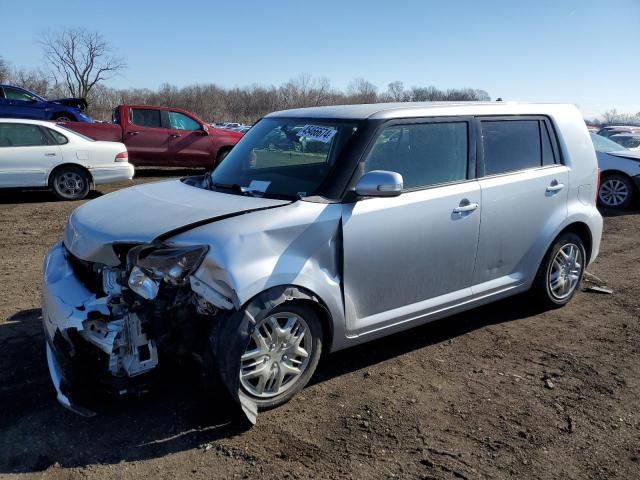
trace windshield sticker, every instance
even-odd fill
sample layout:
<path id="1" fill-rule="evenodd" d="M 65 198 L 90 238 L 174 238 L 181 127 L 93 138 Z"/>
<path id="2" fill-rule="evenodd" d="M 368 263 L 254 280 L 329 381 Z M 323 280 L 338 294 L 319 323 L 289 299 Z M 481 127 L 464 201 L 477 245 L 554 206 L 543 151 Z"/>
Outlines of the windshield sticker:
<path id="1" fill-rule="evenodd" d="M 305 125 L 297 134 L 297 136 L 304 137 L 311 140 L 319 141 L 323 143 L 329 143 L 337 132 L 337 130 L 333 128 L 319 126 L 313 125 Z"/>
<path id="2" fill-rule="evenodd" d="M 270 181 L 266 181 L 252 180 L 249 185 L 249 189 L 253 191 L 265 193 L 271 182 Z"/>

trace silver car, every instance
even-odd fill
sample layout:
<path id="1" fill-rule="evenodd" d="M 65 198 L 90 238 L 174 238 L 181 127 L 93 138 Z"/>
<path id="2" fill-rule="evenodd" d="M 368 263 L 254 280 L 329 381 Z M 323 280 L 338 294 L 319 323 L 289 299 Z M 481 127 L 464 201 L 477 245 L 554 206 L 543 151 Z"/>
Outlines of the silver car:
<path id="1" fill-rule="evenodd" d="M 495 103 L 404 104 L 323 107 L 276 112 L 261 119 L 243 138 L 217 168 L 206 175 L 137 186 L 106 195 L 81 206 L 70 216 L 62 242 L 52 248 L 44 262 L 43 318 L 51 376 L 60 402 L 78 412 L 89 413 L 76 394 L 97 384 L 120 395 L 132 392 L 159 364 L 176 362 L 185 353 L 200 359 L 203 370 L 221 394 L 232 397 L 253 422 L 257 411 L 283 404 L 304 387 L 313 374 L 321 355 L 403 330 L 518 293 L 530 291 L 534 301 L 551 308 L 567 304 L 578 288 L 585 268 L 598 255 L 603 221 L 595 206 L 598 173 L 595 153 L 581 114 L 574 106 Z M 270 148 L 264 139 L 276 136 L 282 140 Z"/>

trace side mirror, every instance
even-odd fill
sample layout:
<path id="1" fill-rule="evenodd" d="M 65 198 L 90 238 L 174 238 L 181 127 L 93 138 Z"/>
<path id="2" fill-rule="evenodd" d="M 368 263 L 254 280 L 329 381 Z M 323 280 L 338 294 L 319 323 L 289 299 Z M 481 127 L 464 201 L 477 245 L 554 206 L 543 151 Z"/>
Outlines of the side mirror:
<path id="1" fill-rule="evenodd" d="M 201 127 L 201 131 L 202 131 L 204 135 L 209 135 L 209 129 L 207 125 L 206 124 L 202 124 Z"/>
<path id="2" fill-rule="evenodd" d="M 357 183 L 355 189 L 356 193 L 360 196 L 379 197 L 391 197 L 400 195 L 403 190 L 403 180 L 402 175 L 396 172 L 380 170 L 375 170 L 367 173 L 362 176 Z"/>

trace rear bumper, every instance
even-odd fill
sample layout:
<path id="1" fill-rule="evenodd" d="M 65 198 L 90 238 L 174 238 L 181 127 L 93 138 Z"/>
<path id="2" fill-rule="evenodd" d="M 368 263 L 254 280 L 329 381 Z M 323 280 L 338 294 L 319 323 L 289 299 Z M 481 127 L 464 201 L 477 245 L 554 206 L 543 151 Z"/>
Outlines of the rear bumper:
<path id="1" fill-rule="evenodd" d="M 603 228 L 603 218 L 598 210 L 594 208 L 594 212 L 589 221 L 589 228 L 591 232 L 592 238 L 591 253 L 589 257 L 589 264 L 591 264 L 597 257 L 599 253 Z"/>
<path id="2" fill-rule="evenodd" d="M 91 174 L 95 185 L 111 183 L 130 180 L 134 177 L 135 170 L 133 165 L 127 162 L 120 163 L 114 163 L 114 165 L 109 167 L 98 167 L 90 169 Z"/>

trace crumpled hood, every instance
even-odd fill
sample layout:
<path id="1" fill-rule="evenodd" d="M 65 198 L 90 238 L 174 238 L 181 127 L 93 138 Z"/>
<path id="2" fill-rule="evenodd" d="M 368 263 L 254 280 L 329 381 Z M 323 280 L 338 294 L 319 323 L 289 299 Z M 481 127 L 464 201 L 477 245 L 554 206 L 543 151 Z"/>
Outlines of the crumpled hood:
<path id="1" fill-rule="evenodd" d="M 249 197 L 211 191 L 188 185 L 179 180 L 173 180 L 136 186 L 117 191 L 88 202 L 75 210 L 66 225 L 64 236 L 64 244 L 71 253 L 79 258 L 108 265 L 117 265 L 119 261 L 112 248 L 113 243 L 141 243 L 148 242 L 165 233 L 195 223 L 257 209 L 273 207 L 290 203 L 289 201 Z"/>

